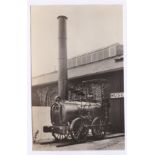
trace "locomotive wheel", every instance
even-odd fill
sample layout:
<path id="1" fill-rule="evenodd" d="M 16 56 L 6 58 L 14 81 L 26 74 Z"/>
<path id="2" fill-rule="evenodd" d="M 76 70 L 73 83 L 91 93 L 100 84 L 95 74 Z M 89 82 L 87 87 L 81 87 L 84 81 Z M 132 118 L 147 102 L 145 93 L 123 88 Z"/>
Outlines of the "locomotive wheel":
<path id="1" fill-rule="evenodd" d="M 86 140 L 87 139 L 88 129 L 85 123 L 84 124 L 84 120 L 80 118 L 77 118 L 73 120 L 70 127 L 70 132 L 72 139 L 76 142 L 82 142 Z"/>
<path id="2" fill-rule="evenodd" d="M 98 117 L 94 118 L 94 119 L 92 123 L 92 133 L 95 138 L 100 139 L 104 138 L 106 132 L 105 129 L 105 124 L 104 120 Z"/>
<path id="3" fill-rule="evenodd" d="M 62 134 L 54 132 L 52 132 L 52 134 L 56 141 L 62 141 L 66 139 L 67 139 L 68 135 L 69 134 Z"/>

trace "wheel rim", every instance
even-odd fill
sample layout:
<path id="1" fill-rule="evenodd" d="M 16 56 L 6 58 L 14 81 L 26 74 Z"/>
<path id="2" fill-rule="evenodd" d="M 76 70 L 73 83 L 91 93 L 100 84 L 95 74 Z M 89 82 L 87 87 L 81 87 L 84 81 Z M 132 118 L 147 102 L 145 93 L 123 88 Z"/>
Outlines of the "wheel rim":
<path id="1" fill-rule="evenodd" d="M 81 118 L 78 118 L 74 120 L 73 121 L 71 124 L 71 129 L 70 130 L 72 139 L 77 142 L 81 142 L 86 140 L 88 132 L 88 128 L 87 128 L 85 123 L 84 122 Z"/>
<path id="2" fill-rule="evenodd" d="M 104 138 L 105 134 L 105 124 L 104 120 L 99 118 L 95 118 L 92 123 L 92 133 L 95 138 Z"/>

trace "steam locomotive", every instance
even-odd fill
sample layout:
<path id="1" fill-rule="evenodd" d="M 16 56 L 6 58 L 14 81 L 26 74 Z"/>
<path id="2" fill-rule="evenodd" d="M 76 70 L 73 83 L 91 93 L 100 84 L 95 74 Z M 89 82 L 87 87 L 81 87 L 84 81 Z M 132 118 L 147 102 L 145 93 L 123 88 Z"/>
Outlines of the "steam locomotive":
<path id="1" fill-rule="evenodd" d="M 66 101 L 61 98 L 61 97 L 57 96 L 55 97 L 55 101 L 52 105 L 50 111 L 50 115 L 52 127 L 51 125 L 50 127 L 46 126 L 44 128 L 44 132 L 51 132 L 54 138 L 58 141 L 63 140 L 69 138 L 73 139 L 76 142 L 86 141 L 88 136 L 88 134 L 92 133 L 93 137 L 96 139 L 104 138 L 108 126 L 109 110 L 109 96 L 107 91 L 109 90 L 109 86 L 105 80 L 97 80 L 99 79 L 95 80 L 84 81 L 85 85 L 90 85 L 90 83 L 94 83 L 94 82 L 100 85 L 101 91 L 100 90 L 101 101 L 99 102 L 90 102 L 92 101 L 91 97 L 93 96 L 87 91 L 87 94 L 84 94 L 81 90 L 76 92 L 80 97 L 80 101 Z"/>

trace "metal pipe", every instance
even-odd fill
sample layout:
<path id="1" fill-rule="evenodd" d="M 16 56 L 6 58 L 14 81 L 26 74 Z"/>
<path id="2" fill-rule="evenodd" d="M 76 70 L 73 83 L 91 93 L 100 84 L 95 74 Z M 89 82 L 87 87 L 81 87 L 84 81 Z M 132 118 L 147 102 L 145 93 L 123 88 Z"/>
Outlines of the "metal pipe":
<path id="1" fill-rule="evenodd" d="M 65 16 L 59 16 L 57 17 L 59 26 L 58 32 L 59 34 L 58 38 L 59 42 L 59 55 L 58 57 L 59 61 L 58 59 L 59 64 L 58 77 L 58 94 L 62 99 L 67 100 L 68 98 L 67 81 L 68 76 L 67 73 L 67 49 L 66 38 L 67 40 L 66 35 L 66 23 L 67 17 Z"/>

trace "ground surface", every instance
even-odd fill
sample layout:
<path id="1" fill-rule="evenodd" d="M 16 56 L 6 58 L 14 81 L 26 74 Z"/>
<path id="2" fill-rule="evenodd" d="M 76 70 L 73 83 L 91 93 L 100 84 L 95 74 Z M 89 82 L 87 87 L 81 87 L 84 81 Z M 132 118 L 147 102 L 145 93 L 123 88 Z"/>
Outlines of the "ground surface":
<path id="1" fill-rule="evenodd" d="M 33 150 L 37 150 L 52 151 L 52 150 L 57 151 L 66 150 L 64 151 L 79 150 L 123 150 L 125 148 L 124 139 L 124 134 L 120 133 L 116 134 L 110 134 L 105 137 L 105 139 L 101 140 L 92 140 L 92 137 L 89 137 L 87 142 L 79 144 L 74 144 L 70 145 L 71 143 L 70 141 L 64 142 L 59 143 L 54 141 L 54 139 L 50 140 L 46 139 L 46 140 L 39 141 L 37 144 L 33 144 Z"/>

